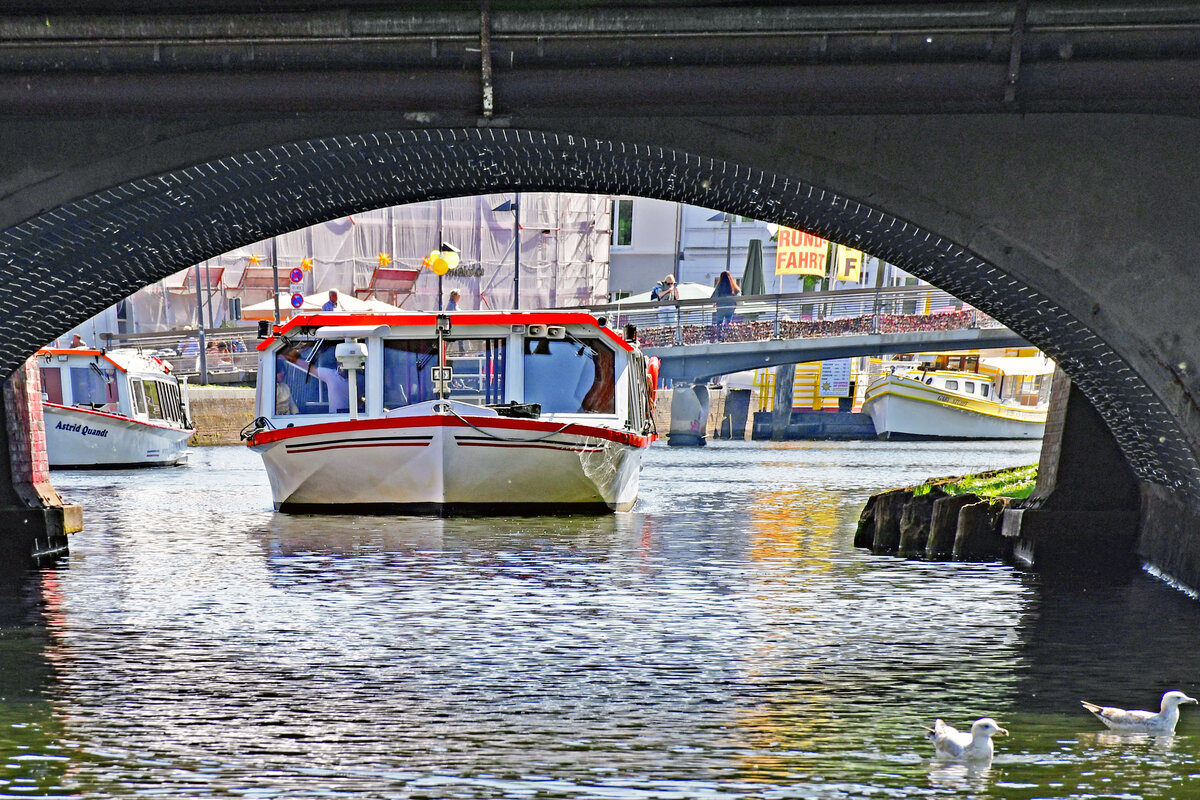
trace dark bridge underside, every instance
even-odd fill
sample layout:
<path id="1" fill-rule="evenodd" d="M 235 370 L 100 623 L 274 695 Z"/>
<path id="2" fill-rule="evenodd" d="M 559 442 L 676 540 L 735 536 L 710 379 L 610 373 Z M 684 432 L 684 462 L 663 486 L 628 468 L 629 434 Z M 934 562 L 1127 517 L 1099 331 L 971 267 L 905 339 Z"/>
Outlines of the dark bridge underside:
<path id="1" fill-rule="evenodd" d="M 0 233 L 0 276 L 7 290 L 0 298 L 0 374 L 6 376 L 44 342 L 137 289 L 215 254 L 322 220 L 382 206 L 501 190 L 594 191 L 652 197 L 717 208 L 807 230 L 869 251 L 981 308 L 1054 357 L 1111 425 L 1131 466 L 1144 480 L 1193 493 L 1200 482 L 1196 461 L 1177 422 L 1142 378 L 1106 343 L 1057 303 L 958 245 L 913 224 L 803 181 L 673 150 L 565 135 L 493 128 L 389 132 L 313 140 L 236 155 L 152 178 L 137 180 L 60 207 Z"/>

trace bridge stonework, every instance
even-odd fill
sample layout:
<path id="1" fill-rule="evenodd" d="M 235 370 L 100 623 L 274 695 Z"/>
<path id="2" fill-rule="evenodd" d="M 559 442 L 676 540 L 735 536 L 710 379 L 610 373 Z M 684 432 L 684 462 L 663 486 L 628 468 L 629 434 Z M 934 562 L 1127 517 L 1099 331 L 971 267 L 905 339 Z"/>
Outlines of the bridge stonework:
<path id="1" fill-rule="evenodd" d="M 29 358 L 14 371 L 4 383 L 3 394 L 4 431 L 8 446 L 0 455 L 0 467 L 11 479 L 0 482 L 0 532 L 0 564 L 22 564 L 54 557 L 67 551 L 67 534 L 82 528 L 82 511 L 78 505 L 65 504 L 51 484 L 46 445 L 40 376 L 35 358 Z"/>
<path id="2" fill-rule="evenodd" d="M 357 135 L 340 134 L 239 151 L 231 142 L 280 135 L 276 123 L 214 138 L 205 146 L 224 155 L 201 162 L 195 137 L 147 149 L 150 159 L 136 167 L 140 174 L 159 164 L 161 172 L 132 179 L 128 156 L 110 156 L 103 168 L 63 168 L 76 182 L 61 178 L 33 187 L 46 211 L 9 221 L 0 234 L 0 273 L 7 291 L 0 298 L 0 376 L 9 374 L 43 343 L 141 287 L 213 255 L 320 221 L 393 204 L 500 191 L 585 191 L 642 196 L 709 207 L 806 230 L 879 256 L 980 308 L 1053 357 L 1113 433 L 1120 452 L 1150 496 L 1187 508 L 1200 506 L 1200 389 L 1185 376 L 1192 332 L 1165 340 L 1152 325 L 1163 321 L 1127 314 L 1112 301 L 1123 295 L 1137 312 L 1161 286 L 1136 282 L 1128 290 L 1111 284 L 1111 264 L 1096 259 L 1102 284 L 1092 287 L 1051 252 L 1058 239 L 1084 249 L 1089 230 L 1047 224 L 1045 202 L 1058 203 L 1055 187 L 1073 167 L 1068 156 L 1097 150 L 1093 141 L 1080 142 L 1055 161 L 1023 166 L 984 208 L 972 207 L 988 178 L 962 166 L 980 151 L 953 150 L 960 138 L 978 149 L 981 137 L 962 138 L 978 121 L 965 118 L 933 130 L 920 119 L 859 125 L 845 134 L 830 120 L 743 127 L 722 121 L 580 119 L 548 123 L 560 130 L 612 131 L 619 139 L 493 126 L 389 130 Z M 1035 137 L 1050 152 L 1059 149 L 1072 120 L 1060 120 Z M 1153 248 L 1140 251 L 1149 275 L 1170 275 L 1170 260 Z M 632 142 L 661 138 L 737 160 Z M 1018 205 L 1034 183 L 1042 193 L 1036 205 Z M 928 193 L 950 194 L 947 207 L 929 202 Z M 58 187 L 62 202 L 47 205 L 48 186 Z M 1189 170 L 1155 179 L 1187 183 Z M 1200 571 L 1178 577 L 1200 586 Z M 856 143 L 864 149 L 858 154 L 837 152 Z M 1005 220 L 1002 203 L 1018 204 Z M 1034 181 L 1040 167 L 1051 174 Z"/>

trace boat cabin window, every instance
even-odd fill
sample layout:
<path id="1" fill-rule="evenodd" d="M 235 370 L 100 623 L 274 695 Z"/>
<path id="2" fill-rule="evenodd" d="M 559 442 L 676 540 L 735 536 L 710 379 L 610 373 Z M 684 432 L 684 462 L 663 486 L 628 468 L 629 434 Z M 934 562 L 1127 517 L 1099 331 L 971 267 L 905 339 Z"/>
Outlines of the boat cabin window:
<path id="1" fill-rule="evenodd" d="M 141 417 L 147 416 L 147 404 L 142 381 L 133 379 L 130 383 L 130 389 L 134 414 Z"/>
<path id="2" fill-rule="evenodd" d="M 524 342 L 523 364 L 524 370 L 524 402 L 539 403 L 544 413 L 564 412 L 615 413 L 615 353 L 598 339 L 544 339 L 526 338 Z"/>
<path id="3" fill-rule="evenodd" d="M 181 425 L 185 423 L 181 396 L 178 386 L 172 381 L 144 380 L 133 378 L 129 383 L 134 396 L 134 407 L 151 420 L 170 422 Z"/>
<path id="4" fill-rule="evenodd" d="M 335 352 L 336 343 L 333 339 L 297 342 L 276 354 L 276 385 L 275 398 L 277 413 L 288 414 L 292 413 L 305 414 L 349 413 L 349 373 L 338 365 Z M 356 370 L 358 403 L 360 412 L 365 409 L 365 370 Z"/>
<path id="5" fill-rule="evenodd" d="M 954 370 L 970 372 L 978 372 L 979 362 L 979 357 L 977 354 L 967 355 L 952 355 L 945 354 L 937 356 L 934 360 L 934 368 L 942 370 Z"/>
<path id="6" fill-rule="evenodd" d="M 989 396 L 989 390 L 990 388 L 988 384 L 981 384 L 980 389 L 981 396 L 985 398 Z"/>
<path id="7" fill-rule="evenodd" d="M 974 381 L 964 381 L 964 391 L 969 394 L 974 394 L 976 386 Z"/>
<path id="8" fill-rule="evenodd" d="M 118 386 L 115 368 L 103 368 L 95 364 L 90 364 L 85 367 L 70 367 L 70 375 L 72 404 L 77 407 L 82 407 L 114 412 L 117 410 L 118 396 Z"/>
<path id="9" fill-rule="evenodd" d="M 383 383 L 383 405 L 385 411 L 437 398 L 430 377 L 430 368 L 437 365 L 437 339 L 412 339 L 408 340 L 384 340 L 383 359 L 384 368 Z"/>
<path id="10" fill-rule="evenodd" d="M 60 368 L 56 367 L 40 368 L 43 396 L 44 401 L 57 404 L 63 404 L 62 377 Z"/>
<path id="11" fill-rule="evenodd" d="M 947 379 L 945 382 L 945 389 L 952 391 L 957 391 L 959 387 L 958 381 L 954 379 Z"/>
<path id="12" fill-rule="evenodd" d="M 451 399 L 484 405 L 504 402 L 505 390 L 505 374 L 506 340 L 501 338 L 481 338 L 477 339 L 447 339 L 446 344 L 445 364 L 452 369 L 452 374 L 449 395 Z"/>

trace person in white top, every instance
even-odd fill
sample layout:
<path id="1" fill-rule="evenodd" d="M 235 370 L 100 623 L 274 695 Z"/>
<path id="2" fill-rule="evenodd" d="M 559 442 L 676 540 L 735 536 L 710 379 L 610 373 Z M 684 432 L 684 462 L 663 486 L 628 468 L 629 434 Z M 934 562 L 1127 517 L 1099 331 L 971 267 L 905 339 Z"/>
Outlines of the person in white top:
<path id="1" fill-rule="evenodd" d="M 349 386 L 347 374 L 340 368 L 316 365 L 300 357 L 298 352 L 294 350 L 287 350 L 281 354 L 292 366 L 310 375 L 314 375 L 326 385 L 328 397 L 328 413 L 340 413 L 349 411 Z"/>

